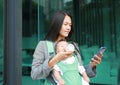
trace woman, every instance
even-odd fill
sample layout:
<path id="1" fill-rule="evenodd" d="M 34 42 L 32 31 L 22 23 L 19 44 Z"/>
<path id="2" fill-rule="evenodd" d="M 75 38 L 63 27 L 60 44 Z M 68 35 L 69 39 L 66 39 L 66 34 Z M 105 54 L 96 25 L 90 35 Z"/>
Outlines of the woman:
<path id="1" fill-rule="evenodd" d="M 67 39 L 65 40 L 70 41 L 72 40 L 73 29 L 73 25 L 71 16 L 66 12 L 62 11 L 58 11 L 54 14 L 51 24 L 50 29 L 44 41 L 40 41 L 37 46 L 33 55 L 32 69 L 31 73 L 31 77 L 34 79 L 38 79 L 47 78 L 47 83 L 52 82 L 52 84 L 50 85 L 54 85 L 54 82 L 51 76 L 51 72 L 53 68 L 54 65 L 60 61 L 65 59 L 69 57 L 71 54 L 72 56 L 72 52 L 61 52 L 57 54 L 55 54 L 51 56 L 48 55 L 48 49 L 46 44 L 46 40 L 49 41 L 51 41 L 53 43 L 53 47 L 59 40 L 63 39 Z M 94 77 L 96 74 L 96 68 L 95 70 L 97 63 L 98 65 L 101 61 L 102 54 L 98 56 L 97 55 L 95 59 L 93 58 L 90 63 L 86 66 L 85 67 L 87 74 L 90 77 Z M 79 53 L 77 51 L 77 56 L 81 57 Z"/>

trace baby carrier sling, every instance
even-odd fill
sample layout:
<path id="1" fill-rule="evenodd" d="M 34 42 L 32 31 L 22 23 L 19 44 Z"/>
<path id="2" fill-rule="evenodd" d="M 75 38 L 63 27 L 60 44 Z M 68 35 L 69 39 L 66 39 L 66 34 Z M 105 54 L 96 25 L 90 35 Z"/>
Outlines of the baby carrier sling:
<path id="1" fill-rule="evenodd" d="M 54 46 L 53 42 L 49 41 L 46 41 L 46 44 L 48 49 L 48 53 L 49 57 L 51 54 L 55 54 Z M 49 79 L 53 81 L 49 82 L 46 78 L 45 80 L 45 84 L 43 85 L 57 85 L 53 79 Z M 79 54 L 80 56 L 80 54 L 79 50 L 74 42 L 70 42 L 68 43 L 72 43 L 74 46 L 77 52 L 75 53 L 76 55 Z M 81 58 L 77 56 L 78 61 L 81 62 Z M 51 82 L 52 82 L 52 83 L 51 84 Z"/>
<path id="2" fill-rule="evenodd" d="M 54 47 L 53 42 L 49 41 L 46 41 L 47 46 L 48 50 L 48 55 L 51 56 L 49 55 L 56 53 L 54 51 Z"/>
<path id="3" fill-rule="evenodd" d="M 48 50 L 48 54 L 50 57 L 50 55 L 55 53 L 54 48 L 53 42 L 49 41 L 46 41 L 47 46 Z M 80 55 L 81 57 L 79 49 L 76 44 L 75 42 L 68 42 L 71 43 L 74 45 L 76 51 L 75 54 L 80 56 L 77 56 L 78 61 L 81 62 L 82 62 L 81 59 Z"/>
<path id="4" fill-rule="evenodd" d="M 51 55 L 55 53 L 54 51 L 54 47 L 53 42 L 49 41 L 46 41 L 46 42 L 48 53 L 49 58 Z M 45 79 L 44 85 L 57 85 L 53 78 L 52 77 L 51 73 L 52 74 L 51 72 L 50 75 L 46 78 Z"/>

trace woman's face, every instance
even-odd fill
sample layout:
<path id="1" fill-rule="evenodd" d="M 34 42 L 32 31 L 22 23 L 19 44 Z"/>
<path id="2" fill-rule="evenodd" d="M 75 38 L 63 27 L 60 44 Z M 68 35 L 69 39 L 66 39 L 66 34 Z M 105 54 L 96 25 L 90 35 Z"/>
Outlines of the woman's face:
<path id="1" fill-rule="evenodd" d="M 66 15 L 63 21 L 63 23 L 61 27 L 60 33 L 59 34 L 59 38 L 62 38 L 60 39 L 67 37 L 68 36 L 70 31 L 71 31 L 71 28 L 72 22 L 70 17 Z"/>

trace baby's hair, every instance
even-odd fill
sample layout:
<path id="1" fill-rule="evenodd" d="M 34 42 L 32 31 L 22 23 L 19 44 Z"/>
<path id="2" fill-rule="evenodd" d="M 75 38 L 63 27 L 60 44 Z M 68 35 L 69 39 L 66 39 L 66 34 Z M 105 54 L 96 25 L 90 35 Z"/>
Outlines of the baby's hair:
<path id="1" fill-rule="evenodd" d="M 67 40 L 66 39 L 62 39 L 58 41 L 55 45 L 55 54 L 56 52 L 58 43 L 62 42 L 63 41 L 67 42 Z"/>

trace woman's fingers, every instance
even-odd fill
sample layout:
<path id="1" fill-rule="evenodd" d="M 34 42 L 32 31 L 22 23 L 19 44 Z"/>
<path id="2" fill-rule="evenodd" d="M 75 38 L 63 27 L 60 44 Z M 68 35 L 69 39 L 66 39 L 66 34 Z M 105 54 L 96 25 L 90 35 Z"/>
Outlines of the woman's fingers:
<path id="1" fill-rule="evenodd" d="M 100 54 L 96 55 L 97 56 L 101 58 L 102 58 L 103 55 L 101 51 Z"/>
<path id="2" fill-rule="evenodd" d="M 100 61 L 96 59 L 92 58 L 92 63 L 93 61 L 96 65 L 100 63 Z"/>
<path id="3" fill-rule="evenodd" d="M 94 56 L 91 60 L 92 66 L 94 67 L 101 63 L 102 57 L 95 55 Z M 102 55 L 101 54 L 101 56 L 102 56 Z"/>
<path id="4" fill-rule="evenodd" d="M 103 55 L 97 56 L 96 54 L 93 58 L 93 60 L 95 60 L 99 62 L 101 62 L 102 58 L 101 56 Z"/>
<path id="5" fill-rule="evenodd" d="M 67 58 L 72 56 L 73 52 L 71 51 L 67 52 L 61 52 L 57 54 L 60 56 L 58 56 L 60 60 L 63 60 Z"/>

